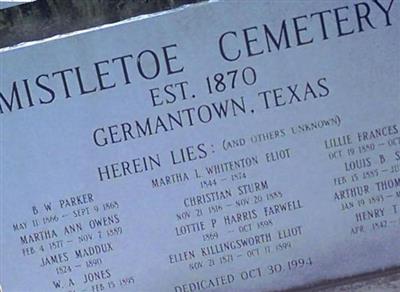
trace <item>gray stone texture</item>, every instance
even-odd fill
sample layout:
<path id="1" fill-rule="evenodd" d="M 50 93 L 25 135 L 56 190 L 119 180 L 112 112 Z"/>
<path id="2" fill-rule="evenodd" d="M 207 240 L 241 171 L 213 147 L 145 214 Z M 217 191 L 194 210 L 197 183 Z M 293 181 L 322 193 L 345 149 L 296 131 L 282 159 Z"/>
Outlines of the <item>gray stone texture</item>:
<path id="1" fill-rule="evenodd" d="M 36 1 L 0 10 L 0 48 L 10 46 L 29 41 L 38 40 L 57 35 L 115 22 L 135 16 L 171 9 L 186 4 L 204 1 L 202 0 L 38 0 Z M 400 267 L 384 271 L 377 271 L 373 273 L 347 278 L 317 283 L 311 286 L 294 289 L 290 291 L 320 291 L 327 292 L 350 291 L 400 291 Z"/>

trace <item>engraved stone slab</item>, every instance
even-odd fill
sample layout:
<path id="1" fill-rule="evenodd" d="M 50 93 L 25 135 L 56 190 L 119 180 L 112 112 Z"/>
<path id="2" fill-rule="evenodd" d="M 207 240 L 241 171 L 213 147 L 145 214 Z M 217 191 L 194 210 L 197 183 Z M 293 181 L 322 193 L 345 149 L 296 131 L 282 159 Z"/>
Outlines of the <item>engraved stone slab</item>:
<path id="1" fill-rule="evenodd" d="M 117 24 L 0 50 L 1 196 L 1 285 L 5 291 L 198 291 L 216 289 L 220 291 L 266 291 L 290 288 L 399 266 L 400 188 L 399 3 L 394 1 L 255 1 L 248 4 L 220 1 L 189 6 L 156 16 L 128 20 Z"/>

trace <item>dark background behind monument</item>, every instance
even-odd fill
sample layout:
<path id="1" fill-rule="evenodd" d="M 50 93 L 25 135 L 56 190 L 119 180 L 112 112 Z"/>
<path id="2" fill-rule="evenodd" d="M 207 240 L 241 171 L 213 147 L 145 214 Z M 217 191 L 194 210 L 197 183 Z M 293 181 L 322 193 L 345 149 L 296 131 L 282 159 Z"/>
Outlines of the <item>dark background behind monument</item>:
<path id="1" fill-rule="evenodd" d="M 0 47 L 5 47 L 14 45 L 23 42 L 38 40 L 56 35 L 84 29 L 110 23 L 112 23 L 135 16 L 176 8 L 183 5 L 202 1 L 204 0 L 36 0 L 36 1 L 0 10 Z"/>

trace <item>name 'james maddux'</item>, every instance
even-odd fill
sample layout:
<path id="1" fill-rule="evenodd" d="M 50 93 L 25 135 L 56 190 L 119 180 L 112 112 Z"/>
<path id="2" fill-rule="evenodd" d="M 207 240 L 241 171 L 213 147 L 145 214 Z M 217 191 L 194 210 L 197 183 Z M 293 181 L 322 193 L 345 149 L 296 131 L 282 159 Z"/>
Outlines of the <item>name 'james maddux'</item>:
<path id="1" fill-rule="evenodd" d="M 74 255 L 76 259 L 82 259 L 96 255 L 108 253 L 112 252 L 114 249 L 110 241 L 106 243 L 102 243 L 74 250 Z M 43 256 L 41 259 L 41 263 L 40 267 L 50 266 L 50 265 L 66 263 L 70 261 L 70 255 L 66 252 Z"/>

